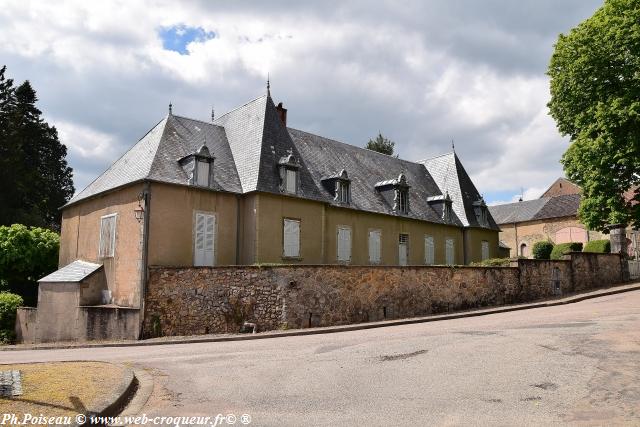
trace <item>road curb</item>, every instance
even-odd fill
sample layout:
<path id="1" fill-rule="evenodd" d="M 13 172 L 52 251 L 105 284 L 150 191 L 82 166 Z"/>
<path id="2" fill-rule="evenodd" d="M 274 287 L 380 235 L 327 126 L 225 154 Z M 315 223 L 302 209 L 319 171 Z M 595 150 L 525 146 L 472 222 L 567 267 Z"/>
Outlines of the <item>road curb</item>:
<path id="1" fill-rule="evenodd" d="M 532 309 L 564 305 L 600 297 L 640 290 L 640 283 L 632 283 L 627 285 L 580 294 L 558 300 L 550 300 L 533 303 L 528 303 L 495 308 L 438 315 L 432 315 L 423 317 L 340 326 L 313 328 L 271 333 L 212 337 L 208 338 L 193 338 L 156 341 L 135 341 L 104 343 L 89 343 L 80 345 L 74 344 L 56 344 L 49 346 L 25 347 L 6 346 L 0 347 L 0 351 L 52 350 L 57 349 L 92 348 L 121 347 L 167 345 L 241 341 L 325 334 L 354 331 L 415 324 L 480 316 Z"/>
<path id="2" fill-rule="evenodd" d="M 153 390 L 154 384 L 153 376 L 143 369 L 134 369 L 134 374 L 137 384 L 136 390 L 132 396 L 129 396 L 130 400 L 124 409 L 121 406 L 122 411 L 116 416 L 121 417 L 134 417 L 139 415 L 150 397 Z M 122 427 L 126 425 L 123 423 L 110 423 L 109 427 Z M 116 414 L 111 414 L 108 416 L 113 416 Z"/>

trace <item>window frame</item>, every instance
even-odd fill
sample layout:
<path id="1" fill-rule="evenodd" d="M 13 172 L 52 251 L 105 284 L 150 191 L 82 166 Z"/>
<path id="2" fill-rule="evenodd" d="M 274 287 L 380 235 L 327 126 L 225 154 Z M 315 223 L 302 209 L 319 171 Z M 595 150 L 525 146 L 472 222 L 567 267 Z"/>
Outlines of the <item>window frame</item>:
<path id="1" fill-rule="evenodd" d="M 490 251 L 489 242 L 486 240 L 482 240 L 481 243 L 481 261 L 486 261 L 484 260 L 490 259 Z M 486 257 L 485 254 L 485 249 L 486 251 Z"/>
<path id="2" fill-rule="evenodd" d="M 435 241 L 434 236 L 429 234 L 424 234 L 424 265 L 435 265 Z M 430 241 L 431 256 L 429 260 L 428 243 Z"/>
<path id="3" fill-rule="evenodd" d="M 298 179 L 298 170 L 294 168 L 285 167 L 285 184 L 284 188 L 286 194 L 298 194 L 298 187 L 297 183 Z M 293 186 L 293 191 L 290 191 L 290 184 L 294 185 Z M 292 175 L 293 179 L 291 181 L 290 178 Z"/>
<path id="4" fill-rule="evenodd" d="M 98 259 L 115 258 L 116 235 L 117 233 L 117 221 L 118 213 L 111 213 L 113 214 L 104 215 L 100 217 L 99 240 L 98 255 Z M 110 249 L 110 254 L 103 254 L 103 225 L 105 219 L 110 219 L 113 218 L 113 230 L 111 238 Z"/>
<path id="5" fill-rule="evenodd" d="M 446 237 L 445 240 L 445 264 L 451 266 L 451 265 L 455 265 L 455 239 L 450 237 Z M 448 248 L 449 246 L 449 242 L 451 242 L 451 261 L 449 258 L 449 252 Z"/>
<path id="6" fill-rule="evenodd" d="M 301 222 L 302 222 L 300 218 L 287 217 L 283 217 L 282 222 L 282 259 L 302 259 L 301 254 L 302 246 L 301 248 L 302 239 L 301 237 L 302 233 L 301 226 Z M 296 255 L 286 255 L 286 237 L 285 230 L 286 230 L 285 226 L 286 222 L 294 222 L 298 224 L 298 246 L 297 244 L 298 254 Z"/>
<path id="7" fill-rule="evenodd" d="M 336 228 L 336 260 L 341 263 L 350 263 L 352 259 L 353 253 L 353 234 L 352 227 L 345 225 L 338 225 Z M 348 230 L 349 234 L 349 254 L 348 259 L 340 259 L 340 230 Z"/>
<path id="8" fill-rule="evenodd" d="M 398 265 L 402 266 L 406 266 L 409 265 L 410 261 L 410 237 L 409 233 L 398 233 L 398 241 L 397 239 L 398 247 Z M 400 255 L 400 247 L 403 243 L 404 244 L 406 248 L 406 264 L 401 264 Z M 404 242 L 402 242 L 402 238 L 403 236 L 407 236 Z"/>
<path id="9" fill-rule="evenodd" d="M 211 211 L 194 210 L 192 218 L 192 244 L 193 256 L 192 258 L 193 266 L 198 267 L 211 267 L 217 265 L 217 255 L 218 223 L 217 212 Z M 196 246 L 197 240 L 197 215 L 205 215 L 212 216 L 214 225 L 213 230 L 213 257 L 211 265 L 203 264 L 197 264 L 197 250 Z M 205 221 L 204 239 L 206 239 L 206 218 Z"/>
<path id="10" fill-rule="evenodd" d="M 374 265 L 378 265 L 382 263 L 382 229 L 369 229 L 367 234 L 368 252 L 368 256 L 369 264 Z M 378 247 L 377 260 L 371 260 L 371 237 L 373 233 L 377 233 L 378 237 Z"/>

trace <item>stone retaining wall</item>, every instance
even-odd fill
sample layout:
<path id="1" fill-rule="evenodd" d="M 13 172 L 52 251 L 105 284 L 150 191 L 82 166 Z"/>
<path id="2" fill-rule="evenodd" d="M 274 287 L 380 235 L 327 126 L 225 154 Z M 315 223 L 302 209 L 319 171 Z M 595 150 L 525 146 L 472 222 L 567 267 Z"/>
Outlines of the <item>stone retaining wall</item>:
<path id="1" fill-rule="evenodd" d="M 316 265 L 312 266 L 176 267 L 151 267 L 145 302 L 144 333 L 145 337 L 232 332 L 238 332 L 244 322 L 256 323 L 260 330 L 338 325 L 387 319 L 411 317 L 479 307 L 531 301 L 554 295 L 552 279 L 557 276 L 562 293 L 607 286 L 622 281 L 620 256 L 605 254 L 571 254 L 566 261 L 519 260 L 515 267 L 408 267 Z"/>

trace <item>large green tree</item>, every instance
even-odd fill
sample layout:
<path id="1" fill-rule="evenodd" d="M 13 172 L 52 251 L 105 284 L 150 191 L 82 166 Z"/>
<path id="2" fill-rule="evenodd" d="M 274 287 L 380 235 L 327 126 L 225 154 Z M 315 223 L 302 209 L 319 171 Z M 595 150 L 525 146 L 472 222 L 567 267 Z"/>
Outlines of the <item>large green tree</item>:
<path id="1" fill-rule="evenodd" d="M 567 177 L 582 187 L 583 193 L 579 213 L 582 222 L 591 228 L 601 230 L 612 223 L 640 224 L 640 194 L 637 187 L 640 182 L 640 0 L 606 0 L 603 6 L 590 18 L 580 24 L 566 35 L 560 34 L 547 72 L 551 79 L 551 100 L 548 106 L 561 134 L 570 136 L 571 144 L 563 156 L 562 162 Z M 632 201 L 622 195 L 631 188 Z"/>
<path id="2" fill-rule="evenodd" d="M 392 141 L 386 138 L 380 133 L 375 139 L 370 139 L 367 143 L 365 147 L 370 150 L 376 151 L 388 155 L 393 155 L 394 151 L 395 143 Z"/>
<path id="3" fill-rule="evenodd" d="M 56 129 L 43 120 L 41 111 L 36 107 L 37 95 L 28 80 L 15 88 L 12 80 L 5 77 L 6 67 L 1 67 L 0 72 L 0 175 L 2 190 L 0 194 L 0 225 L 8 225 L 16 223 L 59 229 L 60 219 L 60 208 L 73 194 L 72 169 L 68 166 L 65 159 L 67 152 L 66 146 L 60 143 Z"/>

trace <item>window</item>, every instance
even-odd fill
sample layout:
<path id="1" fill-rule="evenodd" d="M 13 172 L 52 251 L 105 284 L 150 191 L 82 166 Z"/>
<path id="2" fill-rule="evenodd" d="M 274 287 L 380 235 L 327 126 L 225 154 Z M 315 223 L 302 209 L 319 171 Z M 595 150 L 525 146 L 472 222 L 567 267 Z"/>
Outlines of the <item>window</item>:
<path id="1" fill-rule="evenodd" d="M 529 256 L 529 251 L 528 247 L 526 243 L 522 243 L 520 246 L 520 256 L 527 257 Z"/>
<path id="2" fill-rule="evenodd" d="M 399 234 L 399 265 L 406 266 L 408 262 L 408 254 L 409 234 Z"/>
<path id="3" fill-rule="evenodd" d="M 286 169 L 286 192 L 292 194 L 296 194 L 297 184 L 297 171 L 293 169 Z"/>
<path id="4" fill-rule="evenodd" d="M 350 262 L 351 258 L 351 228 L 347 227 L 338 227 L 337 232 L 337 260 L 341 262 Z"/>
<path id="5" fill-rule="evenodd" d="M 215 258 L 215 239 L 216 219 L 214 214 L 197 212 L 195 213 L 194 236 L 194 266 L 213 266 Z"/>
<path id="6" fill-rule="evenodd" d="M 434 260 L 435 256 L 434 239 L 432 236 L 426 235 L 425 238 L 424 243 L 425 249 L 424 247 L 425 255 L 425 264 L 428 265 L 432 265 L 435 263 Z"/>
<path id="7" fill-rule="evenodd" d="M 455 251 L 454 240 L 450 238 L 447 238 L 445 242 L 445 252 L 446 264 L 449 265 L 454 265 L 455 261 Z"/>
<path id="8" fill-rule="evenodd" d="M 381 260 L 381 230 L 370 230 L 369 233 L 368 243 L 369 245 L 369 262 L 372 264 L 379 264 Z"/>
<path id="9" fill-rule="evenodd" d="M 346 204 L 350 203 L 350 182 L 346 180 L 336 180 L 336 191 L 335 200 L 341 203 L 345 203 Z"/>
<path id="10" fill-rule="evenodd" d="M 199 186 L 209 187 L 209 177 L 210 165 L 208 161 L 198 160 L 196 162 L 197 168 L 196 173 L 197 179 L 196 184 Z"/>
<path id="11" fill-rule="evenodd" d="M 100 235 L 99 250 L 99 258 L 105 258 L 114 257 L 115 252 L 116 234 L 116 222 L 117 214 L 112 214 L 101 217 Z"/>
<path id="12" fill-rule="evenodd" d="M 406 189 L 397 189 L 396 192 L 396 203 L 398 212 L 403 214 L 407 214 L 409 209 L 408 208 L 408 190 Z"/>
<path id="13" fill-rule="evenodd" d="M 283 257 L 300 257 L 300 221 L 291 219 L 284 219 L 283 228 Z"/>
<path id="14" fill-rule="evenodd" d="M 481 244 L 481 256 L 483 261 L 488 259 L 490 258 L 489 249 L 489 242 L 487 241 L 482 241 Z"/>

